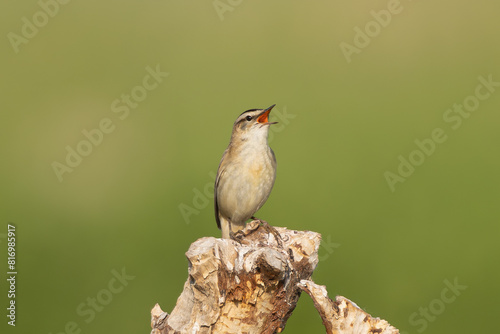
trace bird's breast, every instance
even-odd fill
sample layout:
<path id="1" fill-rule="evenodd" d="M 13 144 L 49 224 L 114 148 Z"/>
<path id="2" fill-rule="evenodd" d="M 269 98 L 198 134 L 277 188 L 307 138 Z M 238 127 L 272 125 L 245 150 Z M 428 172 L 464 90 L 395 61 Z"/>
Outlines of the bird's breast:
<path id="1" fill-rule="evenodd" d="M 270 148 L 255 150 L 255 147 L 249 147 L 249 149 L 240 151 L 238 155 L 232 159 L 232 163 L 228 163 L 223 177 L 220 181 L 218 192 L 219 205 L 222 212 L 228 217 L 232 218 L 232 221 L 245 220 L 255 213 L 264 203 L 267 199 L 274 184 L 276 173 L 276 163 L 272 152 Z"/>

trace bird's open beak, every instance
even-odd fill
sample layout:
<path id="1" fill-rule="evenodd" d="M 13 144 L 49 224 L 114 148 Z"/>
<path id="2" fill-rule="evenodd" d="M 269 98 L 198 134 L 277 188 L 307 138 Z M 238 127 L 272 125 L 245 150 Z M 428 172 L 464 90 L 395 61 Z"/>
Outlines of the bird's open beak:
<path id="1" fill-rule="evenodd" d="M 259 123 L 263 125 L 268 124 L 275 124 L 278 122 L 269 122 L 269 115 L 272 109 L 275 105 L 275 104 L 266 109 L 258 116 L 257 121 Z"/>

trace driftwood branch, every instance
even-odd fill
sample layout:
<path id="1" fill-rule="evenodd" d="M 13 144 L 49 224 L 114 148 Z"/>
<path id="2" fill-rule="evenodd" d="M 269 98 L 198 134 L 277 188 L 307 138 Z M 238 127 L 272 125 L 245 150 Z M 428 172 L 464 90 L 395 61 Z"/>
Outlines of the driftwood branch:
<path id="1" fill-rule="evenodd" d="M 388 324 L 382 320 L 372 318 L 347 299 L 340 297 L 334 302 L 327 297 L 326 289 L 309 280 L 318 262 L 318 250 L 321 238 L 320 234 L 308 231 L 295 231 L 277 227 L 278 236 L 254 220 L 246 225 L 240 242 L 210 237 L 201 238 L 192 244 L 186 255 L 189 262 L 189 273 L 188 278 L 173 310 L 170 314 L 163 312 L 158 304 L 152 309 L 152 334 L 189 333 L 280 333 L 284 328 L 296 305 L 302 290 L 306 291 L 312 298 L 322 318 L 328 333 L 397 333 L 397 331 L 368 331 L 372 329 L 378 330 L 378 321 Z M 365 326 L 358 326 L 359 312 L 364 312 L 361 322 L 371 324 L 365 331 L 340 331 L 346 328 L 365 330 Z"/>
<path id="2" fill-rule="evenodd" d="M 399 334 L 398 330 L 392 326 L 386 321 L 378 318 L 374 318 L 370 315 L 361 309 L 354 303 L 345 297 L 337 296 L 334 302 L 328 297 L 326 287 L 318 285 L 311 281 L 307 280 L 303 280 L 297 285 L 303 290 L 307 292 L 313 300 L 315 307 L 318 311 L 322 319 L 327 334 L 349 334 L 366 333 Z"/>

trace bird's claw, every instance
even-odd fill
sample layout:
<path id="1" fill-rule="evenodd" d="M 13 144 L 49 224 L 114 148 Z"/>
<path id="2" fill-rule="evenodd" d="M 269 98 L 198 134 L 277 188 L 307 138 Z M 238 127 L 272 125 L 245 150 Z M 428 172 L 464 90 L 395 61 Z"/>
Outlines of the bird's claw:
<path id="1" fill-rule="evenodd" d="M 239 230 L 236 232 L 232 232 L 232 231 L 229 233 L 230 237 L 231 240 L 235 241 L 241 245 L 242 244 L 242 240 L 245 236 L 245 234 L 241 231 L 243 230 Z"/>
<path id="2" fill-rule="evenodd" d="M 279 247 L 279 248 L 283 248 L 282 238 L 279 232 L 273 227 L 267 223 L 268 222 L 263 220 L 253 217 L 255 216 L 250 217 L 254 220 L 257 220 L 267 232 L 272 234 L 274 237 Z"/>

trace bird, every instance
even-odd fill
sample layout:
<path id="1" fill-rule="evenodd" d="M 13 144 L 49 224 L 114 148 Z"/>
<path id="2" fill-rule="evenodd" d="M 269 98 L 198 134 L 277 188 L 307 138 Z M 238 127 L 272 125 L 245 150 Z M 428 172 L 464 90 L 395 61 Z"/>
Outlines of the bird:
<path id="1" fill-rule="evenodd" d="M 214 188 L 214 198 L 215 216 L 218 228 L 222 230 L 222 239 L 234 239 L 234 235 L 245 227 L 246 221 L 251 218 L 255 219 L 253 215 L 262 207 L 269 197 L 275 181 L 277 165 L 274 151 L 268 146 L 268 134 L 271 125 L 278 122 L 269 122 L 269 115 L 275 104 L 266 109 L 250 109 L 239 115 L 233 126 L 230 142 L 221 159 L 216 176 Z"/>

